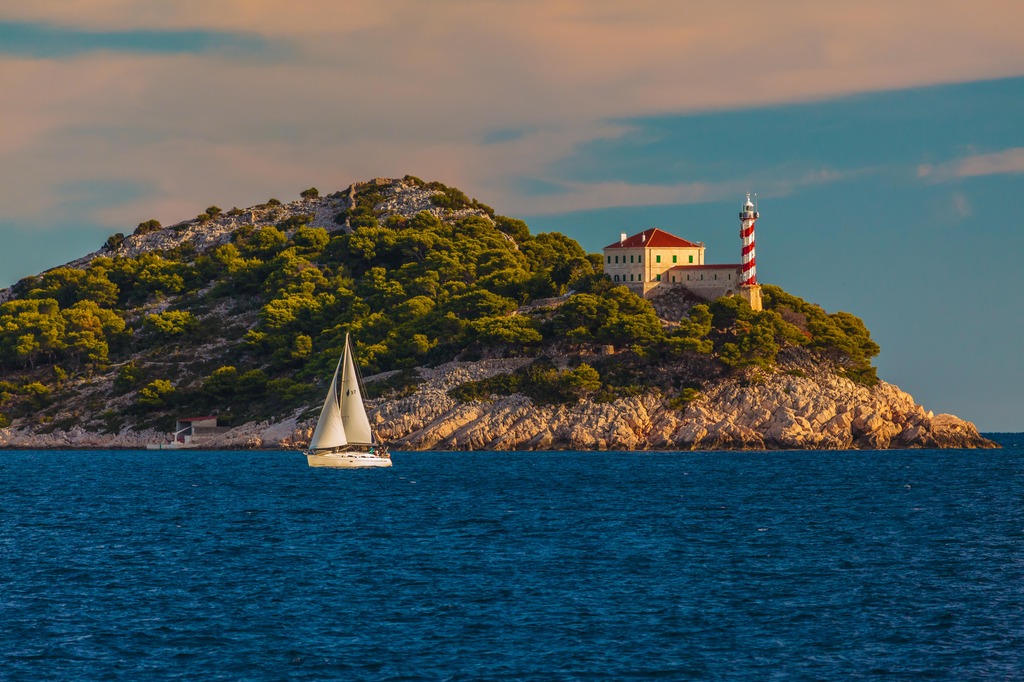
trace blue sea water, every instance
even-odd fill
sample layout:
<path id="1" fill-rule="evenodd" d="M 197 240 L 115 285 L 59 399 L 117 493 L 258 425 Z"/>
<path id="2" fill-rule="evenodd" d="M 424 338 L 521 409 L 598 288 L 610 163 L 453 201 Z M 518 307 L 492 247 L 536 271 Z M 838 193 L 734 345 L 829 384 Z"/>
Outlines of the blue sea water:
<path id="1" fill-rule="evenodd" d="M 1024 679 L 1024 434 L 1002 434 L 1003 450 L 957 451 L 703 453 L 396 453 L 390 470 L 345 471 L 308 468 L 301 454 L 285 452 L 0 451 L 0 679 L 374 680 L 807 679 L 913 678 L 963 680 Z"/>

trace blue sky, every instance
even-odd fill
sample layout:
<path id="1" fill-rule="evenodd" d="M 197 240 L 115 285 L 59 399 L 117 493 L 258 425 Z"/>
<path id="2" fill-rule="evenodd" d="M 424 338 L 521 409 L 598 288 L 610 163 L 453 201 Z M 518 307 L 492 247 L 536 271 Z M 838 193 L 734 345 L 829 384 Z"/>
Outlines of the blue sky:
<path id="1" fill-rule="evenodd" d="M 626 232 L 657 226 L 708 244 L 709 263 L 738 260 L 736 212 L 746 190 L 759 196 L 758 277 L 832 310 L 848 310 L 863 318 L 882 347 L 879 375 L 912 393 L 927 409 L 958 414 L 986 430 L 1024 430 L 1023 367 L 1016 342 L 1024 333 L 1018 259 L 1024 251 L 1024 222 L 1017 207 L 1024 184 L 1024 50 L 1017 34 L 1024 7 L 1014 0 L 978 0 L 967 14 L 955 0 L 864 1 L 853 5 L 736 1 L 690 4 L 659 0 L 541 1 L 295 0 L 285 11 L 272 2 L 219 0 L 156 4 L 133 0 L 41 0 L 0 10 L 0 114 L 5 132 L 0 138 L 0 287 L 96 249 L 108 235 L 153 217 L 167 224 L 194 216 L 210 204 L 248 206 L 273 196 L 288 200 L 310 185 L 328 192 L 369 177 L 411 174 L 452 184 L 541 231 L 562 230 L 594 252 Z"/>
<path id="2" fill-rule="evenodd" d="M 1020 386 L 1024 379 L 1018 339 L 1024 337 L 1024 307 L 1012 292 L 1024 289 L 1024 277 L 1018 264 L 1024 246 L 1024 205 L 1024 177 L 1019 170 L 964 177 L 945 171 L 924 175 L 924 166 L 953 167 L 963 159 L 1010 148 L 1024 148 L 1024 78 L 861 95 L 810 104 L 631 121 L 634 132 L 618 140 L 597 143 L 560 162 L 559 175 L 573 180 L 678 183 L 749 178 L 748 189 L 759 192 L 761 218 L 757 225 L 758 277 L 832 310 L 847 310 L 862 317 L 884 350 L 878 360 L 880 375 L 917 396 L 928 395 L 927 409 L 960 414 L 990 429 L 1018 429 L 1024 424 Z M 632 207 L 526 217 L 535 230 L 562 230 L 594 251 L 616 240 L 619 233 L 656 226 L 708 244 L 708 262 L 739 262 L 737 211 L 743 196 L 737 192 L 730 198 L 693 204 Z M 830 179 L 793 188 L 773 179 L 817 172 Z"/>

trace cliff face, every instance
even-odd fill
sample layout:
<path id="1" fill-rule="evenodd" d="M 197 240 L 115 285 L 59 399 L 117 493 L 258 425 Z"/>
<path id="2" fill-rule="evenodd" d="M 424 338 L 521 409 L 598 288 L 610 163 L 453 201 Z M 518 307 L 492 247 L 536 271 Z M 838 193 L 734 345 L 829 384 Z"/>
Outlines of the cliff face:
<path id="1" fill-rule="evenodd" d="M 974 425 L 951 415 L 932 415 L 896 386 L 882 382 L 869 389 L 824 370 L 746 377 L 745 381 L 730 380 L 717 384 L 682 409 L 675 409 L 654 392 L 601 404 L 584 399 L 572 405 L 536 405 L 524 395 L 497 396 L 491 401 L 459 402 L 446 393 L 451 388 L 466 381 L 516 369 L 527 360 L 508 359 L 450 363 L 437 368 L 419 370 L 424 380 L 415 394 L 400 399 L 377 401 L 369 415 L 381 439 L 397 450 L 537 450 L 560 449 L 590 450 L 867 449 L 948 447 L 959 448 L 997 447 L 979 435 Z M 111 437 L 75 429 L 39 435 L 9 428 L 0 431 L 0 446 L 29 447 L 137 447 L 167 439 L 165 434 L 125 432 Z M 299 448 L 309 442 L 313 422 L 297 422 L 294 416 L 281 422 L 245 424 L 204 443 L 209 448 Z"/>
<path id="2" fill-rule="evenodd" d="M 996 447 L 979 435 L 975 426 L 952 415 L 932 415 L 896 386 L 882 382 L 869 389 L 823 370 L 804 377 L 778 372 L 748 386 L 732 380 L 718 384 L 680 411 L 653 393 L 602 404 L 584 400 L 569 406 L 538 406 L 522 395 L 498 397 L 492 402 L 459 403 L 446 394 L 444 384 L 466 367 L 453 366 L 439 370 L 443 376 L 430 379 L 416 395 L 380 405 L 372 414 L 382 438 L 400 449 L 534 450 L 547 449 L 614 450 L 659 449 L 812 449 L 816 450 L 955 447 L 967 448 Z"/>

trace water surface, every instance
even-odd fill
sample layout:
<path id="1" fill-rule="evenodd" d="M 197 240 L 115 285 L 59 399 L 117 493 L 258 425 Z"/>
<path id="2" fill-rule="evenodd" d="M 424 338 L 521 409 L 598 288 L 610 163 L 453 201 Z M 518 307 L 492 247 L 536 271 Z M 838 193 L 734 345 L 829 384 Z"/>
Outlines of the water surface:
<path id="1" fill-rule="evenodd" d="M 241 679 L 564 680 L 591 679 L 773 679 L 914 678 L 968 680 L 1024 678 L 1024 438 L 1010 433 L 1002 450 L 801 453 L 396 453 L 390 470 L 341 471 L 307 468 L 303 456 L 288 452 L 4 451 L 0 459 L 0 679 Z"/>

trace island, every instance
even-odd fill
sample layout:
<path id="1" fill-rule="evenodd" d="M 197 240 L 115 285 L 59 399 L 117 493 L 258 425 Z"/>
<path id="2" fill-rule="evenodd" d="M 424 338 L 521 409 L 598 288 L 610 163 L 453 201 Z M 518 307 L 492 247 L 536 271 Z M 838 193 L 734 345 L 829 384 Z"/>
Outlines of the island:
<path id="1" fill-rule="evenodd" d="M 201 414 L 217 423 L 195 441 L 212 448 L 299 448 L 308 443 L 324 389 L 348 332 L 364 374 L 371 420 L 378 435 L 398 450 L 625 450 L 973 448 L 997 447 L 963 419 L 929 412 L 908 394 L 878 378 L 871 360 L 880 352 L 861 320 L 848 312 L 832 313 L 756 278 L 753 226 L 758 212 L 749 199 L 741 204 L 737 263 L 707 263 L 703 244 L 660 229 L 622 235 L 599 254 L 588 254 L 578 243 L 559 233 L 532 234 L 525 222 L 502 215 L 453 187 L 409 177 L 372 179 L 326 195 L 312 187 L 288 204 L 275 199 L 247 209 L 208 207 L 192 219 L 168 227 L 150 218 L 128 235 L 114 234 L 95 252 L 0 291 L 0 448 L 138 448 L 169 439 L 172 428 Z"/>

